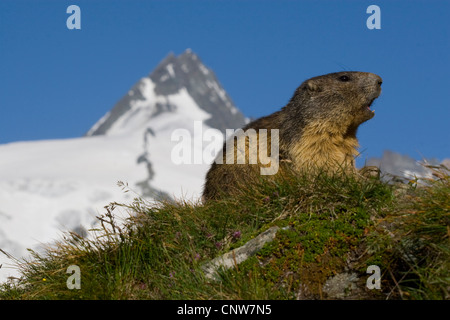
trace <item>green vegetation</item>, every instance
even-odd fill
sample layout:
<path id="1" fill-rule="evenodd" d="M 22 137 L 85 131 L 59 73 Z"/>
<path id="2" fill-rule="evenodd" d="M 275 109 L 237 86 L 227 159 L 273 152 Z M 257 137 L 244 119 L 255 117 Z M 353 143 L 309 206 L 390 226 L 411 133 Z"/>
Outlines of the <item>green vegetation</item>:
<path id="1" fill-rule="evenodd" d="M 270 182 L 262 181 L 259 185 L 246 189 L 234 198 L 210 202 L 205 205 L 182 202 L 166 202 L 151 204 L 139 198 L 131 204 L 112 204 L 105 208 L 105 214 L 98 218 L 100 227 L 87 238 L 70 233 L 44 254 L 33 253 L 32 261 L 18 261 L 22 275 L 21 280 L 5 283 L 0 286 L 0 299 L 304 299 L 334 298 L 323 289 L 327 280 L 337 275 L 350 272 L 359 276 L 355 284 L 357 289 L 344 292 L 347 299 L 450 299 L 450 178 L 446 167 L 434 168 L 435 179 L 389 184 L 376 179 L 359 179 L 347 176 L 319 174 L 313 177 L 290 174 Z M 208 261 L 242 245 L 274 224 L 280 227 L 274 240 L 266 244 L 256 255 L 229 270 L 219 269 L 219 280 L 205 278 L 202 268 Z M 381 271 L 381 290 L 366 289 L 367 269 L 368 265 L 378 265 Z M 69 276 L 66 271 L 70 265 L 78 265 L 81 271 L 81 289 L 68 290 L 66 283 Z M 130 217 L 118 224 L 114 217 L 116 212 L 127 213 Z"/>

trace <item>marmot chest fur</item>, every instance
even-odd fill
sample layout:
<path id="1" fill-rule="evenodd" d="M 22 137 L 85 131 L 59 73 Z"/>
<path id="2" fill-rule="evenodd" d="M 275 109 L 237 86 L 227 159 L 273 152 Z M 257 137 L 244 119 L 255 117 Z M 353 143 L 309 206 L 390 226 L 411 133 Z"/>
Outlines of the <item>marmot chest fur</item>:
<path id="1" fill-rule="evenodd" d="M 271 157 L 271 161 L 279 161 L 288 163 L 296 170 L 312 170 L 319 169 L 329 171 L 335 171 L 340 168 L 355 170 L 354 158 L 357 154 L 358 142 L 355 134 L 360 124 L 374 117 L 374 113 L 370 108 L 373 101 L 380 95 L 382 80 L 377 74 L 362 72 L 338 72 L 312 78 L 305 81 L 297 88 L 289 103 L 280 110 L 268 116 L 255 120 L 243 128 L 245 143 L 239 148 L 239 138 L 233 137 L 224 143 L 223 152 L 218 155 L 207 174 L 203 195 L 203 200 L 216 199 L 223 196 L 232 195 L 234 191 L 238 190 L 240 185 L 249 183 L 261 173 L 261 168 L 269 166 L 260 158 L 262 149 Z M 237 161 L 240 148 L 244 153 L 244 161 Z M 251 161 L 251 154 L 257 155 L 258 161 Z M 249 132 L 257 136 L 253 141 Z"/>

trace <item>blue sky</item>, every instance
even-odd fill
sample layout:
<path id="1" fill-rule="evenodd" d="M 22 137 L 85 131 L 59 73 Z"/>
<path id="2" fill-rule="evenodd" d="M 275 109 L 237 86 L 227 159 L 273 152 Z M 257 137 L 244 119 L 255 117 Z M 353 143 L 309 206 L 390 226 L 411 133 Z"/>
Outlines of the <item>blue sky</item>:
<path id="1" fill-rule="evenodd" d="M 424 157 L 442 159 L 450 157 L 450 18 L 450 1 L 345 1 L 229 0 L 137 1 L 133 0 L 45 1 L 0 0 L 0 143 L 30 140 L 72 138 L 81 136 L 122 97 L 137 80 L 146 75 L 171 51 L 178 55 L 190 47 L 216 75 L 237 106 L 246 116 L 259 117 L 276 111 L 286 104 L 296 87 L 307 78 L 327 73 L 345 70 L 367 71 L 379 74 L 383 79 L 383 93 L 374 105 L 376 116 L 360 127 L 358 135 L 361 145 L 362 159 L 381 156 L 384 149 L 388 149 L 420 159 Z M 366 26 L 367 6 L 377 4 L 381 10 L 381 30 L 369 30 Z M 71 3 L 81 7 L 81 30 L 68 30 L 66 9 Z"/>

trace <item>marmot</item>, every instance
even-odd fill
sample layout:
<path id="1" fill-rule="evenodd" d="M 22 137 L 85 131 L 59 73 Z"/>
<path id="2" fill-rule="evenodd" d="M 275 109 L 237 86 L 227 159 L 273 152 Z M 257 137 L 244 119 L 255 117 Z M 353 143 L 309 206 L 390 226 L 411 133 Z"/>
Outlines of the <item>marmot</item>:
<path id="1" fill-rule="evenodd" d="M 249 154 L 259 154 L 261 148 L 266 148 L 267 154 L 272 157 L 277 156 L 280 164 L 287 164 L 296 170 L 314 170 L 318 168 L 322 170 L 335 171 L 340 168 L 356 172 L 355 159 L 359 145 L 356 136 L 357 130 L 360 124 L 374 117 L 374 112 L 370 108 L 373 101 L 381 94 L 382 77 L 372 73 L 360 72 L 338 72 L 315 77 L 305 81 L 298 87 L 287 105 L 279 111 L 251 122 L 243 128 L 244 135 L 248 131 L 256 132 L 257 142 L 263 142 L 258 149 L 258 144 L 251 143 L 251 138 L 245 136 L 245 163 L 237 162 L 238 147 L 234 136 L 225 142 L 222 152 L 217 157 L 207 173 L 203 194 L 203 200 L 217 199 L 223 196 L 231 195 L 238 189 L 240 184 L 248 184 L 256 178 L 260 178 L 262 167 L 267 167 L 267 162 L 262 162 L 258 156 L 258 163 L 249 161 Z M 278 154 L 271 154 L 272 137 L 273 129 L 277 129 Z M 226 160 L 226 154 L 232 152 L 232 162 Z M 262 137 L 261 133 L 261 129 L 267 129 L 267 134 Z M 276 170 L 283 171 L 283 166 L 276 166 Z M 226 145 L 231 143 L 231 147 L 227 149 Z"/>

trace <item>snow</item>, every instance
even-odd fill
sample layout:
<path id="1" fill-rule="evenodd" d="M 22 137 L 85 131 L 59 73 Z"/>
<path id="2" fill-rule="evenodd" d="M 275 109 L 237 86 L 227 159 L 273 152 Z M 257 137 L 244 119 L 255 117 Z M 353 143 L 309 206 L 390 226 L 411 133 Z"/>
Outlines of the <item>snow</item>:
<path id="1" fill-rule="evenodd" d="M 167 81 L 170 77 L 170 75 L 168 74 L 164 74 L 160 77 L 160 81 L 162 82 Z"/>
<path id="2" fill-rule="evenodd" d="M 92 128 L 88 131 L 87 135 L 90 135 L 98 129 L 106 120 L 110 115 L 110 112 L 107 112 L 100 120 L 96 122 Z"/>
<path id="3" fill-rule="evenodd" d="M 186 73 L 190 72 L 189 71 L 189 70 L 186 64 L 182 64 L 181 67 L 182 71 Z"/>
<path id="4" fill-rule="evenodd" d="M 174 78 L 175 77 L 175 73 L 174 69 L 173 64 L 169 64 L 166 66 L 166 70 L 167 69 L 170 76 L 170 77 Z"/>
<path id="5" fill-rule="evenodd" d="M 7 219 L 3 218 L 0 224 L 0 247 L 18 258 L 27 254 L 26 248 L 38 249 L 40 244 L 58 239 L 62 230 L 73 230 L 83 225 L 85 229 L 91 228 L 96 220 L 95 216 L 103 212 L 103 207 L 112 201 L 130 201 L 117 185 L 117 180 L 132 181 L 146 175 L 145 167 L 136 166 L 135 154 L 140 151 L 137 144 L 125 139 L 112 139 L 106 136 L 98 136 L 73 139 L 14 143 L 0 146 L 0 210 Z M 10 270 L 5 269 L 8 262 L 0 254 L 0 263 L 5 265 L 0 271 L 0 280 L 9 274 Z"/>
<path id="6" fill-rule="evenodd" d="M 142 94 L 143 99 L 135 100 L 131 102 L 131 112 L 126 113 L 117 120 L 106 133 L 108 135 L 127 135 L 135 133 L 143 134 L 148 126 L 158 131 L 160 126 L 160 120 L 156 121 L 151 120 L 156 110 L 155 105 L 158 103 L 165 105 L 167 104 L 177 106 L 181 106 L 173 113 L 168 113 L 169 118 L 176 117 L 177 114 L 185 118 L 180 121 L 173 121 L 178 126 L 184 127 L 186 122 L 197 120 L 207 120 L 211 115 L 201 109 L 189 94 L 185 88 L 181 88 L 176 94 L 165 96 L 156 95 L 154 91 L 155 85 L 150 78 L 142 78 L 139 83 L 138 87 Z"/>
<path id="7" fill-rule="evenodd" d="M 209 70 L 202 64 L 199 64 L 200 71 L 204 74 L 206 75 L 209 74 Z"/>
<path id="8" fill-rule="evenodd" d="M 176 198 L 197 201 L 201 194 L 205 175 L 209 167 L 209 163 L 176 165 L 171 159 L 171 150 L 179 142 L 170 140 L 173 130 L 184 128 L 194 135 L 199 134 L 196 130 L 196 121 L 204 121 L 211 115 L 202 110 L 184 88 L 170 96 L 157 96 L 154 91 L 154 83 L 148 78 L 142 78 L 138 87 L 144 99 L 136 99 L 131 102 L 131 109 L 121 116 L 108 130 L 105 135 L 92 136 L 70 139 L 11 143 L 0 146 L 0 248 L 18 258 L 27 256 L 27 248 L 38 250 L 45 244 L 61 238 L 63 231 L 84 229 L 84 231 L 96 226 L 97 221 L 95 217 L 105 212 L 104 207 L 111 202 L 130 203 L 135 195 L 131 193 L 125 193 L 117 185 L 118 181 L 127 182 L 132 189 L 138 192 L 136 184 L 148 178 L 148 172 L 145 163 L 138 163 L 137 159 L 144 154 L 151 163 L 155 174 L 150 182 L 152 188 L 161 190 Z M 5 280 L 9 276 L 18 276 L 17 270 L 10 267 L 11 261 L 0 253 L 0 282 Z M 169 104 L 176 107 L 174 111 L 155 114 L 157 103 Z M 193 152 L 201 152 L 209 143 L 193 145 Z M 99 120 L 89 132 L 92 132 L 107 119 L 108 114 Z M 211 128 L 201 123 L 202 132 Z M 149 127 L 154 134 L 148 134 Z"/>
<path id="9" fill-rule="evenodd" d="M 182 88 L 177 94 L 169 96 L 168 101 L 177 105 L 183 105 L 183 108 L 178 109 L 178 114 L 197 120 L 205 120 L 210 119 L 211 115 L 200 108 L 197 105 L 193 99 L 189 94 L 186 89 L 187 88 Z"/>

